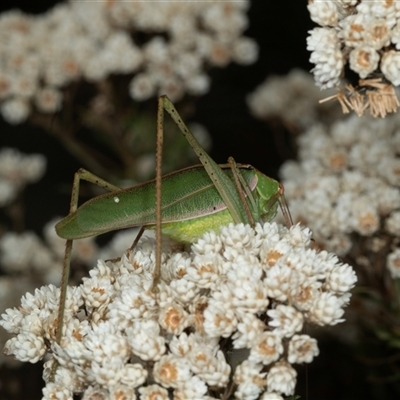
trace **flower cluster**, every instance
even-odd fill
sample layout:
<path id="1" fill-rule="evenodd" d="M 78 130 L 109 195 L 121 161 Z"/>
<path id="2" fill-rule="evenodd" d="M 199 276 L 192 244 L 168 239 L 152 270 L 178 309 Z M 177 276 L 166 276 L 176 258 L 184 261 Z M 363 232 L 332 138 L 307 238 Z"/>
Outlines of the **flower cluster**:
<path id="1" fill-rule="evenodd" d="M 364 237 L 367 242 L 367 251 L 379 252 L 391 248 L 390 241 L 400 236 L 400 144 L 399 117 L 395 115 L 384 120 L 375 120 L 368 118 L 359 119 L 355 116 L 335 123 L 329 128 L 317 123 L 299 138 L 299 162 L 287 161 L 281 169 L 281 173 L 292 215 L 296 221 L 302 221 L 313 230 L 314 240 L 324 248 L 343 256 L 349 253 L 354 245 L 358 248 L 362 245 L 357 238 Z M 400 268 L 398 250 L 387 258 L 391 268 Z"/>
<path id="2" fill-rule="evenodd" d="M 341 97 L 345 99 L 344 104 L 360 114 L 369 106 L 373 116 L 384 116 L 388 112 L 393 112 L 400 105 L 392 87 L 400 85 L 400 31 L 399 27 L 400 15 L 400 3 L 392 0 L 356 0 L 351 2 L 338 0 L 328 1 L 318 1 L 310 0 L 308 7 L 312 20 L 321 26 L 310 31 L 307 41 L 307 49 L 312 52 L 310 60 L 315 66 L 313 70 L 315 77 L 316 84 L 323 89 L 338 86 L 344 73 L 344 69 L 346 65 L 360 77 L 360 87 L 364 85 L 364 90 L 355 90 L 361 96 L 354 101 L 352 94 L 352 86 L 347 87 L 348 93 L 341 92 Z M 390 97 L 390 102 L 387 108 L 378 112 L 370 105 L 376 102 L 374 95 L 382 96 L 384 91 Z M 379 81 L 381 86 L 376 86 L 375 78 L 383 78 L 389 83 Z M 365 78 L 374 78 L 370 80 Z"/>
<path id="3" fill-rule="evenodd" d="M 0 88 L 1 114 L 10 124 L 22 123 L 34 109 L 42 113 L 53 113 L 60 109 L 63 101 L 63 88 L 72 82 L 83 79 L 94 83 L 102 81 L 112 74 L 134 74 L 130 84 L 130 94 L 133 99 L 141 101 L 161 93 L 166 94 L 173 100 L 178 100 L 186 93 L 196 95 L 204 94 L 209 89 L 209 78 L 205 71 L 210 66 L 224 67 L 233 61 L 243 64 L 251 64 L 258 58 L 258 50 L 254 41 L 241 35 L 249 23 L 245 14 L 249 1 L 231 2 L 128 2 L 120 0 L 109 2 L 71 1 L 56 6 L 41 16 L 31 16 L 15 10 L 0 15 Z"/>
<path id="4" fill-rule="evenodd" d="M 247 97 L 247 103 L 253 115 L 258 118 L 268 120 L 274 118 L 278 118 L 284 122 L 285 127 L 290 130 L 297 129 L 303 129 L 314 123 L 316 119 L 333 119 L 333 107 L 326 103 L 318 105 L 318 103 L 322 98 L 320 90 L 313 84 L 313 80 L 311 74 L 299 69 L 295 69 L 285 76 L 270 76 Z"/>
<path id="5" fill-rule="evenodd" d="M 50 284 L 22 297 L 21 307 L 5 310 L 0 324 L 15 336 L 7 342 L 4 352 L 22 361 L 36 362 L 49 353 L 53 355 L 45 364 L 45 377 L 44 399 L 58 398 L 67 399 L 78 393 L 84 393 L 84 398 L 168 399 L 172 390 L 175 399 L 216 399 L 234 389 L 236 399 L 277 399 L 295 393 L 296 373 L 291 363 L 310 363 L 319 352 L 316 340 L 301 332 L 304 324 L 333 325 L 343 321 L 343 307 L 349 303 L 351 289 L 357 280 L 350 265 L 340 263 L 337 257 L 325 251 L 318 252 L 310 248 L 311 232 L 297 225 L 289 229 L 273 222 L 252 227 L 242 225 L 223 227 L 220 233 L 208 232 L 186 251 L 178 251 L 176 244 L 163 245 L 161 278 L 154 289 L 155 244 L 153 239 L 142 239 L 134 251 L 129 251 L 117 261 L 99 262 L 80 286 L 68 287 L 65 314 L 64 333 L 60 344 L 55 341 L 59 290 Z M 58 365 L 53 382 L 48 381 L 56 361 Z"/>
<path id="6" fill-rule="evenodd" d="M 13 148 L 5 148 L 0 151 L 0 207 L 6 206 L 12 202 L 20 191 L 28 184 L 36 182 L 41 179 L 45 172 L 46 168 L 46 160 L 44 156 L 40 154 L 36 154 L 26 155 Z"/>

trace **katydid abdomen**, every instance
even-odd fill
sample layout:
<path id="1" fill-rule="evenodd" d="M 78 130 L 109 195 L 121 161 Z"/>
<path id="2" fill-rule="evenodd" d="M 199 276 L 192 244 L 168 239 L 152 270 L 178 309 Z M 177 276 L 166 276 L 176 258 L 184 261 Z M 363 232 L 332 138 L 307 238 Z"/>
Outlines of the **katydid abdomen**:
<path id="1" fill-rule="evenodd" d="M 233 218 L 204 168 L 200 165 L 181 170 L 164 176 L 162 182 L 162 227 L 163 233 L 180 242 L 194 242 L 208 230 L 216 230 L 221 226 L 233 222 Z M 60 221 L 56 226 L 57 235 L 66 239 L 76 239 L 93 236 L 119 229 L 141 226 L 152 228 L 156 223 L 155 198 L 155 180 L 132 187 L 105 194 L 92 199 L 83 204 L 75 211 Z M 239 167 L 240 172 L 249 188 L 255 201 L 253 205 L 249 204 L 254 220 L 270 221 L 275 215 L 281 190 L 278 182 L 264 175 L 254 168 L 247 165 Z M 232 170 L 228 167 L 223 167 L 224 172 L 232 179 Z"/>

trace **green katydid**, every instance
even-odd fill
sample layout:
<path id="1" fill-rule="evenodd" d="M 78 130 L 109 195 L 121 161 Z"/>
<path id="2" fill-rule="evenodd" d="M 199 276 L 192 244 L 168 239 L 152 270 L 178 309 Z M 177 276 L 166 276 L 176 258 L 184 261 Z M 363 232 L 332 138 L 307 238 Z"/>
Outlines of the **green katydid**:
<path id="1" fill-rule="evenodd" d="M 157 245 L 160 246 L 161 233 L 181 242 L 192 243 L 202 236 L 206 231 L 216 229 L 231 222 L 252 224 L 256 221 L 269 221 L 275 216 L 279 202 L 287 223 L 291 223 L 290 215 L 283 194 L 283 187 L 279 182 L 263 174 L 250 165 L 236 164 L 231 157 L 227 165 L 217 165 L 201 146 L 183 122 L 172 103 L 165 95 L 159 98 L 157 122 L 157 179 L 129 188 L 121 189 L 82 169 L 75 174 L 71 199 L 70 213 L 56 225 L 57 234 L 61 237 L 67 239 L 58 319 L 57 342 L 61 341 L 65 298 L 69 271 L 70 254 L 73 240 L 96 235 L 128 227 L 156 228 Z M 201 164 L 171 173 L 161 178 L 161 148 L 162 144 L 164 109 L 169 113 L 200 159 Z M 110 191 L 86 202 L 78 208 L 79 184 L 81 179 L 94 183 Z M 161 251 L 158 246 L 156 262 L 155 283 L 159 275 Z"/>

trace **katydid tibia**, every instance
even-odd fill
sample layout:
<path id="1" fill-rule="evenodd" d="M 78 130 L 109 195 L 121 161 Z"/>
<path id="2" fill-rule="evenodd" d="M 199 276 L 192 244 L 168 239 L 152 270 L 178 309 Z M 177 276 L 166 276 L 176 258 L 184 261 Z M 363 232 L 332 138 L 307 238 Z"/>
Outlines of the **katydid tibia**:
<path id="1" fill-rule="evenodd" d="M 126 189 L 121 189 L 82 169 L 75 174 L 69 215 L 60 221 L 56 226 L 57 235 L 67 240 L 58 321 L 57 341 L 61 341 L 64 306 L 69 270 L 70 253 L 73 240 L 96 235 L 124 228 L 139 226 L 146 228 L 157 228 L 158 247 L 160 242 L 161 231 L 169 237 L 182 242 L 192 243 L 202 236 L 206 231 L 216 229 L 231 222 L 252 224 L 256 221 L 269 221 L 275 216 L 279 202 L 287 223 L 291 224 L 290 215 L 283 194 L 283 187 L 279 182 L 263 174 L 250 165 L 236 164 L 231 157 L 228 164 L 222 165 L 216 164 L 200 145 L 181 119 L 174 106 L 165 95 L 159 98 L 157 122 L 157 179 Z M 171 173 L 161 178 L 160 168 L 164 110 L 169 113 L 200 159 L 201 164 Z M 94 183 L 110 191 L 86 202 L 78 208 L 78 199 L 79 183 L 81 179 Z M 156 270 L 154 280 L 159 276 L 160 258 L 160 246 L 157 252 Z M 160 189 L 162 184 L 162 196 Z"/>

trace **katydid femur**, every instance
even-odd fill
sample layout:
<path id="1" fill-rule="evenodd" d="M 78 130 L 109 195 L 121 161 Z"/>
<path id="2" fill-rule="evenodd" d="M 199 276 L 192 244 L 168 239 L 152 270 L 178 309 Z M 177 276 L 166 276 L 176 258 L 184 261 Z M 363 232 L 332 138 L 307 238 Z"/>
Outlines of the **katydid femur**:
<path id="1" fill-rule="evenodd" d="M 292 224 L 283 193 L 283 187 L 279 182 L 263 174 L 250 165 L 236 164 L 231 157 L 227 165 L 219 165 L 208 155 L 185 125 L 172 103 L 166 96 L 161 96 L 158 103 L 157 126 L 157 179 L 129 188 L 121 189 L 82 169 L 75 174 L 71 199 L 70 213 L 56 225 L 57 234 L 61 237 L 67 239 L 61 288 L 57 335 L 57 342 L 61 342 L 66 293 L 69 271 L 70 256 L 73 240 L 93 236 L 120 229 L 139 226 L 148 229 L 156 229 L 157 248 L 154 281 L 156 286 L 160 273 L 161 247 L 161 232 L 166 235 L 180 242 L 193 243 L 207 231 L 214 230 L 231 222 L 252 224 L 256 221 L 269 221 L 275 216 L 279 202 L 287 223 Z M 161 152 L 163 133 L 164 109 L 169 113 L 201 161 L 201 164 L 180 170 L 161 177 Z M 94 183 L 110 191 L 86 202 L 78 208 L 79 184 L 81 179 Z"/>

